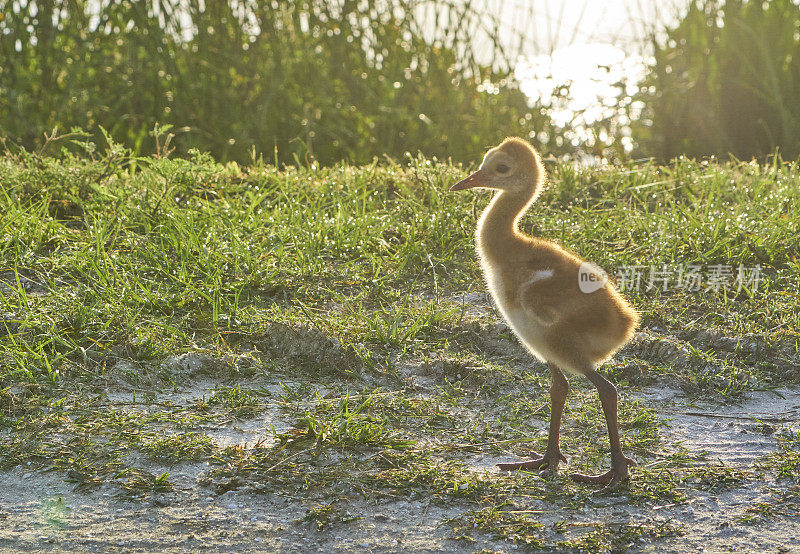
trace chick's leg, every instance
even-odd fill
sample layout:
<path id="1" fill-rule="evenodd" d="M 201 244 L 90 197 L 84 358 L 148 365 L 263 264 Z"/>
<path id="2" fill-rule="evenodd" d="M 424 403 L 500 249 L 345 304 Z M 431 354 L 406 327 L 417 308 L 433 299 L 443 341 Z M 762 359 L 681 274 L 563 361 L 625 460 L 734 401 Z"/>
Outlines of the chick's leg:
<path id="1" fill-rule="evenodd" d="M 560 461 L 568 462 L 560 450 L 559 443 L 560 425 L 566 399 L 569 389 L 569 384 L 563 373 L 557 366 L 549 364 L 552 378 L 550 390 L 551 410 L 547 448 L 544 456 L 523 462 L 497 464 L 500 470 L 537 470 L 544 469 L 555 474 Z"/>
<path id="2" fill-rule="evenodd" d="M 593 369 L 585 373 L 587 377 L 597 388 L 607 424 L 610 444 L 612 469 L 601 475 L 586 475 L 576 473 L 572 475 L 573 480 L 577 482 L 606 485 L 609 490 L 617 487 L 628 475 L 628 466 L 635 465 L 635 461 L 625 456 L 622 451 L 619 434 L 618 413 L 618 398 L 616 388 L 612 384 Z"/>

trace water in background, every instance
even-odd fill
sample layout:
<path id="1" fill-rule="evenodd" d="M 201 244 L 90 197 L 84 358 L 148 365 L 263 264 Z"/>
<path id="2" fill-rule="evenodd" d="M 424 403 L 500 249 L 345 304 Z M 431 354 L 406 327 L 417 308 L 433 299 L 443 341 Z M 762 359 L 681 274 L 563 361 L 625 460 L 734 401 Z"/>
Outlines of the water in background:
<path id="1" fill-rule="evenodd" d="M 564 135 L 556 140 L 580 144 L 606 143 L 612 138 L 602 129 L 596 134 L 589 129 L 598 121 L 608 121 L 622 136 L 619 144 L 629 153 L 634 146 L 629 127 L 631 116 L 636 117 L 642 107 L 633 98 L 643 77 L 653 35 L 658 36 L 665 25 L 678 21 L 685 10 L 687 2 L 678 0 L 536 0 L 505 2 L 501 0 L 485 0 L 486 9 L 498 17 L 502 26 L 508 28 L 509 49 L 518 53 L 514 73 L 523 91 L 535 104 L 547 107 L 555 124 L 564 129 Z"/>

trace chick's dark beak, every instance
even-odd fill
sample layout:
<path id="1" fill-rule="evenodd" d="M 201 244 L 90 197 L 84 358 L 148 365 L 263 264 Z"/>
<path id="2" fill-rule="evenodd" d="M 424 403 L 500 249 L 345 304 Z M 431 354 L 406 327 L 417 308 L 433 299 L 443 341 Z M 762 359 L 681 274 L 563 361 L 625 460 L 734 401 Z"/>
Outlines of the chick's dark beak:
<path id="1" fill-rule="evenodd" d="M 480 169 L 454 185 L 448 190 L 453 191 L 458 191 L 478 187 L 486 184 L 488 180 L 486 172 Z"/>

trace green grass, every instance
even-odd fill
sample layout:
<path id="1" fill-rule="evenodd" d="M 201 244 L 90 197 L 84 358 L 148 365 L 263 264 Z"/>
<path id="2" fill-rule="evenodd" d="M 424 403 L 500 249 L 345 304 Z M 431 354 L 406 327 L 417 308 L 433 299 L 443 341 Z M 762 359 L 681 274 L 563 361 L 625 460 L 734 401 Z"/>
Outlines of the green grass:
<path id="1" fill-rule="evenodd" d="M 301 521 L 313 523 L 318 531 L 322 531 L 331 526 L 339 524 L 346 524 L 362 518 L 356 516 L 351 516 L 341 509 L 331 504 L 324 504 L 312 508 L 307 511 L 307 514 Z"/>
<path id="2" fill-rule="evenodd" d="M 551 481 L 532 474 L 501 475 L 475 471 L 468 462 L 475 456 L 541 453 L 546 437 L 548 376 L 498 323 L 496 312 L 471 305 L 462 295 L 484 291 L 471 243 L 475 220 L 489 196 L 446 192 L 468 169 L 419 158 L 360 167 L 344 165 L 326 168 L 220 165 L 202 154 L 188 160 L 129 158 L 118 152 L 100 157 L 54 159 L 17 151 L 0 159 L 0 467 L 54 468 L 88 491 L 108 483 L 124 496 L 140 498 L 172 491 L 170 473 L 175 465 L 210 462 L 200 482 L 216 494 L 240 488 L 312 499 L 318 504 L 305 519 L 321 529 L 351 521 L 333 501 L 355 492 L 368 499 L 431 498 L 440 503 L 463 503 L 468 512 L 450 525 L 464 541 L 475 531 L 533 547 L 603 550 L 678 533 L 677 526 L 592 523 L 552 537 L 525 506 L 537 502 L 568 514 L 594 502 L 591 489 L 573 484 L 564 474 Z M 674 264 L 762 266 L 759 290 L 626 291 L 643 316 L 643 334 L 604 368 L 625 394 L 658 381 L 680 386 L 689 394 L 726 402 L 751 389 L 797 382 L 800 173 L 792 164 L 709 163 L 680 159 L 669 165 L 644 164 L 582 169 L 563 164 L 549 166 L 552 185 L 522 223 L 525 230 L 554 240 L 612 271 L 619 266 Z M 797 440 L 782 439 L 780 451 L 756 469 L 704 464 L 664 443 L 658 418 L 645 403 L 622 398 L 623 447 L 638 459 L 629 487 L 618 494 L 634 505 L 681 503 L 694 496 L 740 486 L 766 471 L 797 479 Z M 561 441 L 572 471 L 600 471 L 608 465 L 604 424 L 595 391 L 574 378 Z M 264 427 L 272 439 L 225 447 L 206 430 L 266 417 Z M 752 512 L 753 519 L 791 512 L 795 496 L 783 497 Z M 202 387 L 202 392 L 184 402 L 165 394 Z M 268 430 L 271 420 L 285 421 L 284 427 Z"/>
<path id="3" fill-rule="evenodd" d="M 65 376 L 100 376 L 121 359 L 150 362 L 198 346 L 220 354 L 245 345 L 280 351 L 281 344 L 269 344 L 269 329 L 280 321 L 316 344 L 323 335 L 330 343 L 281 354 L 307 365 L 323 365 L 337 357 L 350 362 L 346 372 L 389 367 L 385 357 L 396 350 L 435 351 L 462 332 L 463 315 L 453 295 L 483 289 L 471 245 L 475 217 L 487 196 L 447 194 L 447 185 L 462 173 L 458 168 L 417 158 L 404 165 L 312 169 L 220 166 L 200 155 L 192 160 L 137 160 L 137 171 L 113 159 L 52 159 L 20 154 L 0 160 L 0 207 L 5 215 L 0 228 L 3 328 L 1 380 L 56 383 Z M 732 337 L 751 336 L 764 351 L 713 351 L 700 341 L 712 370 L 694 378 L 699 388 L 740 388 L 750 381 L 787 373 L 775 347 L 795 344 L 798 330 L 797 289 L 798 176 L 794 165 L 708 164 L 679 159 L 670 166 L 644 165 L 584 170 L 562 165 L 551 168 L 553 186 L 522 224 L 527 230 L 555 240 L 607 268 L 650 264 L 762 266 L 760 289 L 688 293 L 680 290 L 627 292 L 644 316 L 645 326 L 686 339 L 694 332 L 709 331 Z"/>

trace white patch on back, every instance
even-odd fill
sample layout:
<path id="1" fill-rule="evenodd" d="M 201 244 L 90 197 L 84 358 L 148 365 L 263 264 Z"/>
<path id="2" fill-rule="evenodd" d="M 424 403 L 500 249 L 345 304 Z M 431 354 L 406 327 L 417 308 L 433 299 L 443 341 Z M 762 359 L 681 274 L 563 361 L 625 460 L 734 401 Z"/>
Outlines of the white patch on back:
<path id="1" fill-rule="evenodd" d="M 538 270 L 534 272 L 532 278 L 527 281 L 521 285 L 520 289 L 539 281 L 547 279 L 554 275 L 554 270 L 551 268 L 543 270 Z"/>

